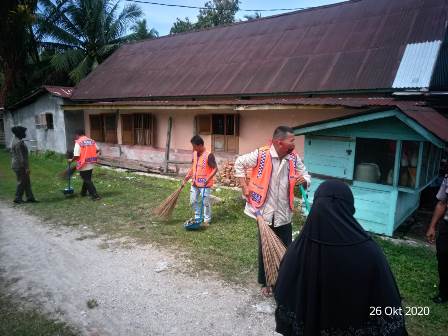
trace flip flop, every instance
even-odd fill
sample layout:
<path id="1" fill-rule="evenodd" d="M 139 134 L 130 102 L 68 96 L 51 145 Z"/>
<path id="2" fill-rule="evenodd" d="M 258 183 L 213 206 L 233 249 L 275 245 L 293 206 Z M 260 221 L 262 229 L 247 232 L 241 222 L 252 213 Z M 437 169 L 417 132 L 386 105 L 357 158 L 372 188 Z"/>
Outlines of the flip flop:
<path id="1" fill-rule="evenodd" d="M 265 297 L 271 297 L 272 295 L 272 287 L 265 286 L 267 287 L 262 287 L 261 290 L 261 295 Z"/>

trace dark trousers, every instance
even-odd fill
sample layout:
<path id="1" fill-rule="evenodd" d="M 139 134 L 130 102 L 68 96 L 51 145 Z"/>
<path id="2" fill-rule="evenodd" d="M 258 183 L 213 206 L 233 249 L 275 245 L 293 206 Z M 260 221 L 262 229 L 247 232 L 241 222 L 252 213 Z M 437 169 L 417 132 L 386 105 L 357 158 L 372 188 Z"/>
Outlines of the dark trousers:
<path id="1" fill-rule="evenodd" d="M 84 196 L 88 193 L 93 198 L 98 197 L 98 195 L 95 187 L 92 181 L 92 175 L 93 169 L 90 170 L 80 171 L 80 175 L 83 181 L 81 192 L 81 195 Z"/>
<path id="2" fill-rule="evenodd" d="M 280 239 L 285 245 L 287 248 L 291 244 L 292 240 L 292 224 L 290 223 L 278 227 L 270 226 L 273 231 Z M 263 260 L 261 240 L 260 238 L 260 234 L 258 231 L 258 281 L 264 288 L 266 285 L 266 278 Z"/>
<path id="3" fill-rule="evenodd" d="M 25 192 L 27 200 L 33 200 L 34 198 L 31 188 L 31 183 L 29 173 L 28 174 L 24 168 L 21 169 L 14 169 L 15 174 L 16 172 L 17 182 L 15 200 L 22 200 L 23 195 Z"/>
<path id="4" fill-rule="evenodd" d="M 448 299 L 448 221 L 442 220 L 439 224 L 439 233 L 436 241 L 437 257 L 438 264 L 439 282 L 439 295 L 445 299 Z"/>

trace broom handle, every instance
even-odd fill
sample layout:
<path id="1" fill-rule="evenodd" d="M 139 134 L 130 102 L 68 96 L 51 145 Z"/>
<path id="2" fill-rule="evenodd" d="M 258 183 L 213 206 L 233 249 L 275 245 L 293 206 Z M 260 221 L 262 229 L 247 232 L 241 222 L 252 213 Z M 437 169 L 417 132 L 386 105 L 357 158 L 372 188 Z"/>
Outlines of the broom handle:
<path id="1" fill-rule="evenodd" d="M 304 199 L 306 209 L 309 214 L 310 210 L 310 205 L 308 199 L 308 198 L 304 189 L 302 185 L 299 186 L 300 190 L 300 191 L 302 195 L 303 201 Z"/>
<path id="2" fill-rule="evenodd" d="M 68 189 L 72 188 L 71 187 L 71 164 L 72 163 L 68 162 Z"/>
<path id="3" fill-rule="evenodd" d="M 203 221 L 204 204 L 205 191 L 206 187 L 202 188 L 202 193 L 201 204 L 200 221 L 201 224 Z"/>

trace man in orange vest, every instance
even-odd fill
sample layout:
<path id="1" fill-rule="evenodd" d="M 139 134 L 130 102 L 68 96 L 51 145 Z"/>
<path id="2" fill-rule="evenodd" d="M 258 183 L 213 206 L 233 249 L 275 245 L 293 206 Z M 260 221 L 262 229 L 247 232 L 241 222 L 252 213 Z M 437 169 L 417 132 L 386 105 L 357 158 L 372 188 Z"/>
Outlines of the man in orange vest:
<path id="1" fill-rule="evenodd" d="M 206 227 L 210 224 L 212 215 L 210 197 L 211 193 L 211 189 L 214 183 L 214 177 L 218 169 L 214 155 L 206 150 L 203 139 L 198 135 L 196 135 L 191 138 L 191 142 L 193 150 L 192 166 L 183 181 L 183 186 L 188 180 L 192 179 L 192 184 L 190 192 L 190 203 L 194 210 L 195 216 L 194 220 L 197 222 L 203 218 L 202 226 Z M 203 216 L 201 216 L 202 203 L 203 201 Z"/>
<path id="2" fill-rule="evenodd" d="M 83 183 L 81 191 L 81 196 L 87 196 L 87 191 L 93 200 L 100 200 L 101 198 L 98 194 L 94 185 L 92 181 L 92 174 L 94 166 L 97 162 L 97 154 L 99 153 L 99 149 L 97 146 L 95 141 L 85 136 L 83 130 L 77 130 L 75 133 L 75 144 L 73 154 L 73 158 L 68 160 L 69 162 L 76 161 L 76 168 L 80 173 L 81 178 L 83 179 Z"/>
<path id="3" fill-rule="evenodd" d="M 267 221 L 275 233 L 287 247 L 292 241 L 292 220 L 294 204 L 294 186 L 302 184 L 305 188 L 309 187 L 311 178 L 295 149 L 293 129 L 286 126 L 279 126 L 274 131 L 271 145 L 261 147 L 250 153 L 238 157 L 234 165 L 235 175 L 239 180 L 243 193 L 247 200 L 245 214 L 254 219 Z M 262 287 L 262 295 L 267 296 L 272 295 L 272 289 L 266 285 L 266 280 L 260 241 L 259 245 L 258 262 L 259 266 L 258 281 Z M 246 181 L 246 169 L 252 169 L 250 180 Z"/>

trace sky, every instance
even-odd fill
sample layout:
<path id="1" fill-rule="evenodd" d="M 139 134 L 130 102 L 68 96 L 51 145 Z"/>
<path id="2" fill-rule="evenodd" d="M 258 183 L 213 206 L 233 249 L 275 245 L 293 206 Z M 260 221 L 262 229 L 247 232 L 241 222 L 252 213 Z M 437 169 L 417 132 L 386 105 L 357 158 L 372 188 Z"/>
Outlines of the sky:
<path id="1" fill-rule="evenodd" d="M 194 23 L 199 12 L 198 9 L 179 8 L 137 3 L 143 11 L 146 19 L 148 28 L 154 28 L 158 31 L 160 36 L 169 34 L 170 29 L 178 16 L 181 20 L 187 17 Z M 244 18 L 244 15 L 253 14 L 253 12 L 240 11 L 242 9 L 276 9 L 280 8 L 289 9 L 319 6 L 334 3 L 341 2 L 341 0 L 254 0 L 242 0 L 240 3 L 240 10 L 236 16 L 237 20 Z M 170 4 L 175 4 L 202 7 L 207 0 L 147 0 L 149 1 Z M 289 12 L 289 10 L 283 11 L 261 12 L 263 17 Z M 122 0 L 123 5 L 129 2 Z"/>

